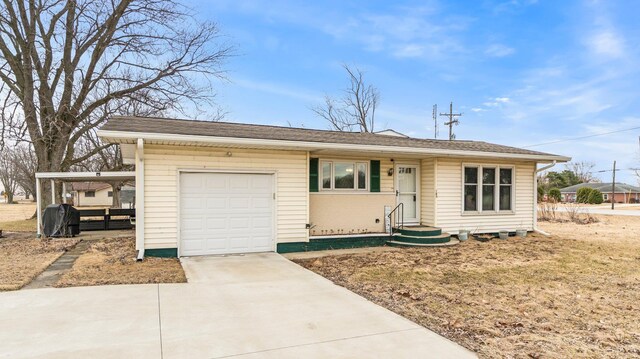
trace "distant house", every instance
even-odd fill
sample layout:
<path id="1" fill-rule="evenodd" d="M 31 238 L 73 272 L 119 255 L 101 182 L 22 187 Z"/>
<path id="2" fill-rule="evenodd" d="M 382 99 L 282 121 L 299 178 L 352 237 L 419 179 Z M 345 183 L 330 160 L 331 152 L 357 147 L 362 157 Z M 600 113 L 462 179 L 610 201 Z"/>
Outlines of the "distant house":
<path id="1" fill-rule="evenodd" d="M 613 195 L 612 189 L 612 183 L 583 183 L 561 189 L 562 198 L 563 202 L 567 202 L 572 203 L 576 201 L 576 194 L 578 189 L 585 187 L 596 189 L 603 193 L 603 200 L 610 203 L 613 197 L 616 203 L 640 203 L 640 188 L 624 183 L 615 183 L 615 195 Z"/>
<path id="2" fill-rule="evenodd" d="M 113 188 L 108 183 L 90 182 L 77 182 L 71 184 L 72 191 L 71 196 L 73 199 L 73 205 L 77 207 L 86 207 L 90 206 L 105 207 L 110 207 L 113 202 Z M 127 208 L 133 207 L 134 197 L 134 191 L 132 186 L 124 186 L 120 192 L 122 207 Z"/>

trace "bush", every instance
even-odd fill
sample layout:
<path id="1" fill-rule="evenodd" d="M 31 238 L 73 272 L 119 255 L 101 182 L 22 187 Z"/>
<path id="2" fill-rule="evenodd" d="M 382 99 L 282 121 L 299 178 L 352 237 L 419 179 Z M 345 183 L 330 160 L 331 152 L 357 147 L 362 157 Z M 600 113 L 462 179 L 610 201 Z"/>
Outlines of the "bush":
<path id="1" fill-rule="evenodd" d="M 592 189 L 592 190 L 589 195 L 588 199 L 588 203 L 593 204 L 599 204 L 603 203 L 603 197 L 602 192 L 596 189 Z"/>
<path id="2" fill-rule="evenodd" d="M 576 195 L 576 202 L 579 203 L 589 203 L 589 200 L 590 194 L 594 190 L 588 187 L 582 187 L 577 190 Z"/>
<path id="3" fill-rule="evenodd" d="M 545 192 L 543 187 L 542 186 L 538 186 L 537 189 L 537 198 L 538 202 L 542 202 L 543 201 Z"/>
<path id="4" fill-rule="evenodd" d="M 557 188 L 553 188 L 549 190 L 548 195 L 549 199 L 554 201 L 556 202 L 560 202 L 561 200 L 561 193 L 559 189 Z"/>

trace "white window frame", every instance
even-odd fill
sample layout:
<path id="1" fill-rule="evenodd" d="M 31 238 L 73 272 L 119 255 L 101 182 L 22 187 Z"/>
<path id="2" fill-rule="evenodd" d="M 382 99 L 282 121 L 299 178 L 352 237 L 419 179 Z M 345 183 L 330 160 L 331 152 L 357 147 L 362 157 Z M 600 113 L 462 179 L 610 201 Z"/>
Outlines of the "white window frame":
<path id="1" fill-rule="evenodd" d="M 368 161 L 360 160 L 354 160 L 328 159 L 326 160 L 320 160 L 319 163 L 318 187 L 320 191 L 332 191 L 345 192 L 349 191 L 364 192 L 369 190 L 369 174 L 370 168 Z M 335 188 L 335 163 L 344 164 L 351 164 L 354 169 L 354 188 Z M 331 181 L 330 188 L 323 188 L 323 182 L 324 175 L 323 170 L 324 164 L 328 163 L 331 165 L 331 173 L 330 177 Z M 359 181 L 358 176 L 358 164 L 364 164 L 365 168 L 365 188 L 358 188 Z"/>
<path id="2" fill-rule="evenodd" d="M 516 174 L 516 169 L 514 165 L 486 164 L 464 163 L 463 162 L 461 170 L 461 210 L 462 214 L 482 214 L 486 215 L 497 214 L 515 214 Z M 467 211 L 464 206 L 465 198 L 464 199 L 465 185 L 470 185 L 473 183 L 465 183 L 465 168 L 477 168 L 476 197 L 476 210 Z M 494 208 L 491 210 L 483 210 L 483 183 L 482 181 L 484 168 L 495 170 L 494 197 Z M 500 200 L 500 169 L 511 169 L 511 198 L 510 209 L 506 210 L 499 210 Z"/>

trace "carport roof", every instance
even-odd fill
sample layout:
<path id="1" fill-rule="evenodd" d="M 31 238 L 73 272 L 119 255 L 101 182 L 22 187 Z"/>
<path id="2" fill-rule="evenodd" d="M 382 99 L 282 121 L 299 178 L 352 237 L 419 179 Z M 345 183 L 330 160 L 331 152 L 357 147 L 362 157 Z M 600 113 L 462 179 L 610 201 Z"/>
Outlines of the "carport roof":
<path id="1" fill-rule="evenodd" d="M 505 155 L 502 157 L 513 157 L 546 160 L 569 161 L 568 157 L 479 141 L 459 140 L 452 141 L 393 136 L 373 133 L 347 132 L 263 125 L 178 119 L 118 116 L 110 118 L 99 132 L 100 137 L 109 141 L 119 143 L 132 143 L 136 138 L 151 139 L 189 139 L 195 143 L 205 138 L 221 140 L 229 139 L 259 140 L 263 143 L 271 142 L 282 145 L 290 144 L 299 148 L 320 149 L 343 149 L 348 146 L 365 150 L 369 148 L 383 151 L 415 153 L 429 153 L 447 155 L 455 155 L 456 153 Z"/>

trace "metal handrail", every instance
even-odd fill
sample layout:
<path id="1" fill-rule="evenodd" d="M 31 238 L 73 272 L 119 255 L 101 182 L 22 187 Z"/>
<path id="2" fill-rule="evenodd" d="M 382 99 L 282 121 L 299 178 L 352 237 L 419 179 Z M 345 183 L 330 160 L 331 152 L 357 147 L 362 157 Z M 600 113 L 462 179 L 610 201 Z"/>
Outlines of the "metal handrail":
<path id="1" fill-rule="evenodd" d="M 392 220 L 392 216 L 395 212 L 396 214 L 396 218 L 395 223 L 398 224 L 399 222 L 398 228 L 403 228 L 404 222 L 403 223 L 404 217 L 404 209 L 403 204 L 401 201 L 388 215 L 390 226 L 390 233 L 389 231 L 390 236 L 393 236 L 393 230 L 394 224 Z"/>

